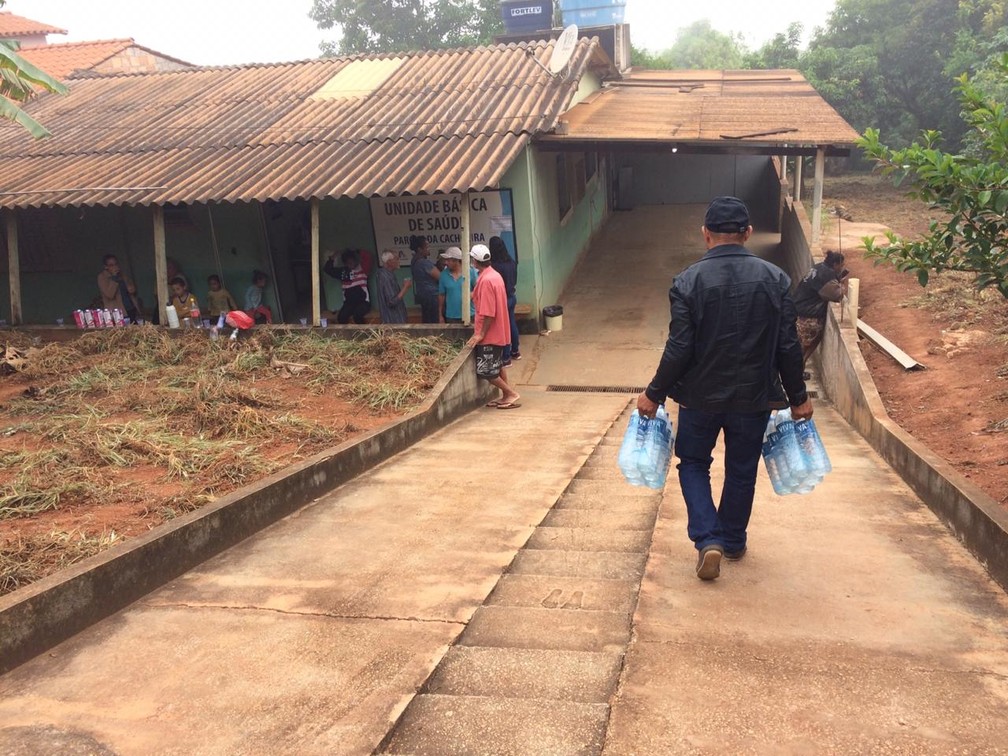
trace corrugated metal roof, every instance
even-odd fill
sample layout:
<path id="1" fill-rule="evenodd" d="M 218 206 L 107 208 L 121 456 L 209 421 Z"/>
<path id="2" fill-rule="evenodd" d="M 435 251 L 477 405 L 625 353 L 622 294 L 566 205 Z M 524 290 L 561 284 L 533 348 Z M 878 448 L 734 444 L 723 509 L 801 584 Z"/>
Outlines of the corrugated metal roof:
<path id="1" fill-rule="evenodd" d="M 573 56 L 570 76 L 552 79 L 531 58 L 547 62 L 553 42 L 356 58 L 327 59 L 290 64 L 199 69 L 191 71 L 74 79 L 68 96 L 43 95 L 25 108 L 54 134 L 36 141 L 15 125 L 0 125 L 0 207 L 180 203 L 405 194 L 479 190 L 494 187 L 533 134 L 552 129 L 570 102 L 585 69 L 608 62 L 595 40 L 581 40 Z M 315 99 L 324 85 L 357 60 L 392 59 L 405 59 L 376 90 L 361 99 Z"/>
<path id="2" fill-rule="evenodd" d="M 55 34 L 67 34 L 67 30 L 62 29 L 17 15 L 7 11 L 0 11 L 0 38 L 16 38 L 24 36 Z"/>
<path id="3" fill-rule="evenodd" d="M 725 147 L 731 145 L 778 147 L 785 145 L 850 147 L 859 135 L 814 89 L 797 70 L 744 71 L 634 71 L 570 110 L 562 117 L 558 135 L 545 136 L 542 142 L 595 141 L 638 143 L 673 142 L 684 145 Z"/>
<path id="4" fill-rule="evenodd" d="M 177 67 L 195 67 L 189 64 L 135 44 L 134 39 L 117 39 L 54 44 L 23 49 L 18 54 L 51 76 L 59 80 L 67 79 L 75 72 L 86 72 L 94 70 L 114 57 L 128 51 L 145 53 L 152 57 L 177 63 Z M 141 61 L 130 70 L 134 72 L 154 72 L 165 68 L 152 65 L 143 69 Z"/>

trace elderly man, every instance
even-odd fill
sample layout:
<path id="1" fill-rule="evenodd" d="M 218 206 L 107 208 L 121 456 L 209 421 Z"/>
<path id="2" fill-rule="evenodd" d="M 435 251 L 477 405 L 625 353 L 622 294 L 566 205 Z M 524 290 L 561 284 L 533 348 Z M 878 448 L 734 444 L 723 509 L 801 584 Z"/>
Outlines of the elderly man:
<path id="1" fill-rule="evenodd" d="M 103 256 L 103 270 L 97 275 L 97 282 L 104 308 L 110 310 L 118 309 L 132 323 L 136 323 L 140 312 L 140 304 L 134 284 L 122 273 L 117 256 L 110 254 Z"/>
<path id="2" fill-rule="evenodd" d="M 638 399 L 638 411 L 651 418 L 669 395 L 679 404 L 678 433 L 675 443 L 681 489 L 687 507 L 689 535 L 698 551 L 696 575 L 704 581 L 719 577 L 721 558 L 739 559 L 746 553 L 747 528 L 751 513 L 762 440 L 772 406 L 784 406 L 781 380 L 795 419 L 811 418 L 813 410 L 804 384 L 801 348 L 797 338 L 795 309 L 789 293 L 790 279 L 781 269 L 755 256 L 743 246 L 752 233 L 747 206 L 736 197 L 718 197 L 708 206 L 702 231 L 707 253 L 675 278 L 670 290 L 671 320 L 668 339 L 654 378 Z M 719 505 L 715 508 L 710 479 L 711 453 L 721 432 L 725 437 L 725 475 Z"/>
<path id="3" fill-rule="evenodd" d="M 504 410 L 519 407 L 519 394 L 507 383 L 507 373 L 503 365 L 503 347 L 511 342 L 506 290 L 503 278 L 491 266 L 491 254 L 487 245 L 477 244 L 471 248 L 470 257 L 478 271 L 478 278 L 473 294 L 476 312 L 473 335 L 466 344 L 474 349 L 477 377 L 486 380 L 501 390 L 501 396 L 489 402 L 486 406 Z"/>
<path id="4" fill-rule="evenodd" d="M 388 324 L 407 324 L 407 312 L 404 298 L 412 283 L 411 279 L 407 278 L 400 284 L 396 276 L 399 265 L 399 256 L 395 251 L 387 249 L 380 254 L 380 267 L 377 274 L 377 295 L 380 313 L 382 322 Z"/>

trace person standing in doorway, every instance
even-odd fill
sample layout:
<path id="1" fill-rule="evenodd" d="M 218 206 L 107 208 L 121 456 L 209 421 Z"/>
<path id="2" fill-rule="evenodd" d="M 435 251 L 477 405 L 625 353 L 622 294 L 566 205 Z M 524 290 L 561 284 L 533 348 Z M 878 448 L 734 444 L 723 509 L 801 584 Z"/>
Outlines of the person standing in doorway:
<path id="1" fill-rule="evenodd" d="M 688 514 L 688 534 L 699 553 L 695 572 L 702 581 L 719 577 L 721 558 L 740 559 L 747 551 L 747 535 L 763 438 L 772 407 L 790 405 L 794 419 L 811 418 L 813 410 L 803 379 L 801 347 L 797 337 L 795 307 L 789 293 L 790 279 L 784 271 L 752 254 L 743 246 L 753 233 L 746 204 L 736 197 L 715 197 L 706 211 L 702 232 L 707 251 L 705 256 L 675 277 L 670 290 L 671 320 L 666 345 L 654 377 L 636 402 L 641 416 L 652 417 L 668 396 L 678 402 L 678 433 L 675 442 L 679 479 Z M 719 506 L 714 503 L 710 478 L 711 454 L 720 433 L 725 436 L 724 481 Z"/>
<path id="2" fill-rule="evenodd" d="M 441 319 L 438 309 L 438 283 L 441 272 L 429 258 L 429 250 L 428 243 L 425 237 L 413 234 L 410 238 L 410 247 L 413 253 L 411 261 L 411 270 L 414 294 L 416 304 L 420 306 L 423 323 L 439 323 Z"/>
<path id="3" fill-rule="evenodd" d="M 803 361 L 805 363 L 821 342 L 827 317 L 829 302 L 840 302 L 847 293 L 849 272 L 843 267 L 845 258 L 840 252 L 830 250 L 826 252 L 824 260 L 812 267 L 799 283 L 795 293 L 795 305 L 797 313 L 797 328 L 803 354 Z"/>
<path id="4" fill-rule="evenodd" d="M 510 331 L 508 321 L 506 296 L 504 282 L 500 275 L 491 266 L 491 254 L 487 246 L 479 244 L 472 246 L 470 257 L 478 272 L 478 279 L 473 294 L 476 310 L 474 334 L 467 342 L 467 346 L 474 349 L 477 376 L 489 382 L 501 391 L 501 396 L 489 402 L 486 406 L 504 410 L 519 407 L 520 395 L 507 383 L 507 372 L 502 359 L 504 346 L 510 342 Z"/>

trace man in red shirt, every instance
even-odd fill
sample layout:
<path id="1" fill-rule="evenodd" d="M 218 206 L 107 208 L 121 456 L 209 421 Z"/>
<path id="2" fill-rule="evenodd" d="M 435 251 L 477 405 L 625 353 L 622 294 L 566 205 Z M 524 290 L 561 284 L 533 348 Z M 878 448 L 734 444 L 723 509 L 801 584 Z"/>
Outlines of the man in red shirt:
<path id="1" fill-rule="evenodd" d="M 466 344 L 474 349 L 477 376 L 486 380 L 501 390 L 501 397 L 490 402 L 486 406 L 500 409 L 510 409 L 519 407 L 519 395 L 507 382 L 507 375 L 502 359 L 504 346 L 511 343 L 511 339 L 506 289 L 503 278 L 490 264 L 491 254 L 487 246 L 480 244 L 472 246 L 470 256 L 479 273 L 473 296 L 476 312 L 473 335 Z"/>

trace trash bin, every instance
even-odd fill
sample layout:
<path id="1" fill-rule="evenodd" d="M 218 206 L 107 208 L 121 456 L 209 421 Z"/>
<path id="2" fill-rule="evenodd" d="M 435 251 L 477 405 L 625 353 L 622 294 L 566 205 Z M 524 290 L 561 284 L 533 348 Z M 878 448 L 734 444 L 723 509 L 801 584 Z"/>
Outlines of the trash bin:
<path id="1" fill-rule="evenodd" d="M 554 331 L 562 331 L 562 323 L 563 307 L 559 305 L 551 305 L 543 308 L 543 313 L 547 330 Z"/>

